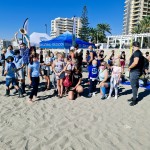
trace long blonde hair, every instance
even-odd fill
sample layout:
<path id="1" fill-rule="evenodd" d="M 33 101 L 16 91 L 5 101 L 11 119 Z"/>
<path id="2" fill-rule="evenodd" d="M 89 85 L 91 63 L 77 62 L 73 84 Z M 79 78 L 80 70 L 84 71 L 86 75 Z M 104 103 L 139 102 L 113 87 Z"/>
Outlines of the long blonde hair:
<path id="1" fill-rule="evenodd" d="M 121 67 L 120 59 L 116 59 L 113 61 L 113 65 L 116 66 Z"/>

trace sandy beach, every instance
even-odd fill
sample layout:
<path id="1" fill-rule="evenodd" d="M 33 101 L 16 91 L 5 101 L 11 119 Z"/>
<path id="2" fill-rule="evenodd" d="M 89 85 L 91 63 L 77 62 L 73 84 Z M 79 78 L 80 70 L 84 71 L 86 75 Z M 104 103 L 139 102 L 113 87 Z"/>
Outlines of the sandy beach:
<path id="1" fill-rule="evenodd" d="M 4 77 L 0 77 L 0 150 L 149 150 L 150 148 L 150 99 L 149 97 L 150 91 L 140 88 L 139 91 L 139 96 L 142 100 L 135 106 L 132 108 L 126 100 L 132 96 L 130 86 L 120 85 L 120 96 L 117 101 L 113 98 L 109 100 L 101 100 L 99 92 L 95 97 L 87 98 L 88 87 L 86 87 L 83 95 L 76 100 L 70 101 L 65 97 L 59 99 L 56 97 L 52 96 L 53 90 L 42 92 L 44 91 L 39 92 L 37 101 L 32 104 L 28 104 L 27 101 L 28 97 L 20 98 L 13 96 L 13 89 L 11 92 L 12 97 L 4 97 L 5 91 Z M 84 73 L 84 77 L 86 77 L 87 73 Z"/>

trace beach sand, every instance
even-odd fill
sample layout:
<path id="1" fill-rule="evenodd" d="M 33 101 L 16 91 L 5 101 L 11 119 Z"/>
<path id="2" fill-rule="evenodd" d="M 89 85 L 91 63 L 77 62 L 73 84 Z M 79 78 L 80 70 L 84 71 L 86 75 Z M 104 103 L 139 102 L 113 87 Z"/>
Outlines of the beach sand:
<path id="1" fill-rule="evenodd" d="M 84 94 L 76 100 L 70 101 L 65 97 L 59 99 L 56 97 L 52 96 L 53 90 L 42 92 L 44 91 L 38 92 L 39 100 L 31 104 L 27 103 L 28 97 L 20 98 L 16 96 L 4 97 L 5 91 L 4 77 L 0 77 L 0 150 L 149 150 L 150 148 L 150 91 L 140 88 L 139 91 L 139 96 L 144 98 L 135 106 L 129 106 L 127 99 L 132 97 L 130 86 L 120 85 L 121 94 L 117 101 L 113 99 L 107 100 L 101 100 L 99 92 L 95 97 L 87 98 L 88 87 L 86 87 Z M 84 73 L 84 77 L 86 77 L 87 73 Z M 13 95 L 13 89 L 10 94 Z"/>

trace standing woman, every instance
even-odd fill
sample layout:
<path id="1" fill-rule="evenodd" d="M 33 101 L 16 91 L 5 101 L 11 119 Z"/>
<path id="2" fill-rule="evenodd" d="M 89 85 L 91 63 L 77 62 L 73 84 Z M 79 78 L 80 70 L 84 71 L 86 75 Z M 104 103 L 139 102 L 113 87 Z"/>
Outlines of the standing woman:
<path id="1" fill-rule="evenodd" d="M 98 53 L 97 62 L 97 66 L 99 67 L 102 62 L 103 62 L 106 57 L 106 54 L 104 57 L 104 50 L 101 50 L 99 54 Z"/>
<path id="2" fill-rule="evenodd" d="M 40 51 L 40 63 L 43 63 L 43 52 L 41 48 Z"/>
<path id="3" fill-rule="evenodd" d="M 45 62 L 42 64 L 44 73 L 44 77 L 46 82 L 45 83 L 46 90 L 50 90 L 50 67 L 52 63 L 52 58 L 50 56 L 50 51 L 47 51 L 47 54 L 45 58 Z"/>
<path id="4" fill-rule="evenodd" d="M 120 56 L 120 62 L 122 70 L 122 73 L 124 73 L 124 70 L 126 58 L 125 51 L 122 51 L 121 55 Z"/>
<path id="5" fill-rule="evenodd" d="M 30 56 L 30 61 L 28 67 L 28 72 L 29 84 L 32 85 L 33 88 L 32 88 L 29 98 L 29 102 L 33 102 L 33 96 L 37 97 L 38 88 L 39 84 L 39 78 L 40 74 L 42 75 L 40 67 L 40 62 L 37 60 L 39 60 L 39 56 L 36 52 L 36 54 Z"/>
<path id="6" fill-rule="evenodd" d="M 111 67 L 114 59 L 115 53 L 113 49 L 112 52 L 112 53 L 109 59 L 108 60 L 109 67 L 110 65 Z"/>

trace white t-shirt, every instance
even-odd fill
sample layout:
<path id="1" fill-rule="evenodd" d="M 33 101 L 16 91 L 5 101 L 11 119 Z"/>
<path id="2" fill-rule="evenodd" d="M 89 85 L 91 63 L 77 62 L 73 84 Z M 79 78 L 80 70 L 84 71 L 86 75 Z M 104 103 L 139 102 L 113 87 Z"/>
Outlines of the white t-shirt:
<path id="1" fill-rule="evenodd" d="M 121 72 L 121 67 L 116 66 L 112 66 L 112 70 L 113 68 L 112 73 L 112 77 L 117 78 L 118 78 Z"/>
<path id="2" fill-rule="evenodd" d="M 48 64 L 52 62 L 52 58 L 50 57 L 46 57 L 45 60 L 45 64 Z M 46 70 L 50 70 L 50 66 L 45 66 L 44 69 Z"/>

